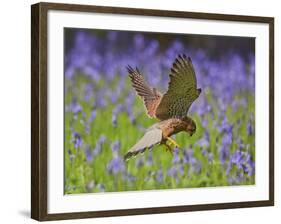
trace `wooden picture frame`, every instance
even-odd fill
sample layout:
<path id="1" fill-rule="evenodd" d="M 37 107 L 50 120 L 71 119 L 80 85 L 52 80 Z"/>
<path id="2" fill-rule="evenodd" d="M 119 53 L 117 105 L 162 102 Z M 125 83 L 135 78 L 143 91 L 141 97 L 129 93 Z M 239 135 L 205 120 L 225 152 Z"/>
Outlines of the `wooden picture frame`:
<path id="1" fill-rule="evenodd" d="M 65 219 L 73 219 L 99 217 L 134 215 L 192 211 L 250 207 L 269 206 L 274 206 L 274 18 L 269 17 L 230 15 L 195 12 L 169 11 L 131 8 L 106 7 L 100 6 L 47 3 L 39 3 L 31 6 L 31 37 L 32 41 L 31 50 L 31 118 L 31 133 L 32 137 L 31 142 L 31 178 L 31 218 L 41 221 Z M 265 133 L 269 136 L 269 161 L 268 200 L 245 201 L 239 202 L 189 205 L 174 206 L 152 207 L 93 211 L 54 213 L 48 213 L 48 206 L 48 125 L 48 57 L 47 53 L 48 45 L 48 11 L 56 11 L 79 12 L 112 14 L 142 16 L 173 18 L 183 18 L 216 21 L 241 22 L 264 24 L 269 25 L 269 120 L 269 133 Z"/>

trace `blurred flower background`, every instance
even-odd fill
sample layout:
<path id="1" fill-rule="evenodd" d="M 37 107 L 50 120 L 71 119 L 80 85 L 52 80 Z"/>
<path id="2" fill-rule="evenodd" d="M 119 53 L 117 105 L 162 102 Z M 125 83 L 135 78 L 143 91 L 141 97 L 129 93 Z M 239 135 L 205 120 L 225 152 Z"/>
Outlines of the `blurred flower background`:
<path id="1" fill-rule="evenodd" d="M 65 194 L 75 193 L 182 188 L 255 184 L 255 42 L 254 38 L 196 35 L 94 30 L 65 28 L 64 35 L 65 52 L 64 56 L 65 66 L 64 74 L 65 82 Z M 126 65 L 137 66 L 150 84 L 163 92 L 167 90 L 169 79 L 168 75 L 173 62 L 178 54 L 184 54 L 191 57 L 196 71 L 198 87 L 202 89 L 201 95 L 193 104 L 189 112 L 191 117 L 196 121 L 197 131 L 192 137 L 188 137 L 184 132 L 174 136 L 182 148 L 174 150 L 173 156 L 167 152 L 163 146 L 157 146 L 141 155 L 126 162 L 123 161 L 123 155 L 143 136 L 145 129 L 158 121 L 147 117 L 142 103 L 131 86 L 126 69 Z"/>

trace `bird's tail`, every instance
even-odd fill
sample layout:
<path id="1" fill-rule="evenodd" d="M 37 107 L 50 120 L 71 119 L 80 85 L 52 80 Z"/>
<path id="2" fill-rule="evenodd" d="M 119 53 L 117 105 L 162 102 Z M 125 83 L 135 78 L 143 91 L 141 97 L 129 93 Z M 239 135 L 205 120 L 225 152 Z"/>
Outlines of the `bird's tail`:
<path id="1" fill-rule="evenodd" d="M 149 148 L 142 148 L 142 149 L 131 151 L 131 150 L 127 152 L 124 156 L 124 161 L 128 161 L 131 157 L 134 157 L 138 155 L 138 154 L 142 154 Z M 150 150 L 152 147 L 151 145 Z"/>
<path id="2" fill-rule="evenodd" d="M 154 145 L 159 144 L 162 140 L 162 130 L 158 128 L 154 127 L 149 129 L 148 130 L 142 138 L 125 154 L 124 159 L 126 161 L 130 159 L 130 158 L 142 153 L 143 153 L 147 150 L 145 149 L 151 149 Z"/>

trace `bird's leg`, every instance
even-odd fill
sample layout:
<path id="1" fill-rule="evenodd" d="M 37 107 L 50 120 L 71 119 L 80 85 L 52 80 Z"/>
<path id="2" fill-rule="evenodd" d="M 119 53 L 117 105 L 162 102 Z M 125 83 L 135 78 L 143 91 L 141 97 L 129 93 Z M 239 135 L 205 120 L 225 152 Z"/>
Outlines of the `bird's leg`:
<path id="1" fill-rule="evenodd" d="M 169 145 L 167 141 L 166 141 L 164 145 L 166 146 L 166 151 L 169 151 L 172 155 L 173 153 L 172 152 L 173 150 L 170 145 Z"/>
<path id="2" fill-rule="evenodd" d="M 179 144 L 173 139 L 169 137 L 166 138 L 174 145 L 178 148 L 180 148 Z"/>

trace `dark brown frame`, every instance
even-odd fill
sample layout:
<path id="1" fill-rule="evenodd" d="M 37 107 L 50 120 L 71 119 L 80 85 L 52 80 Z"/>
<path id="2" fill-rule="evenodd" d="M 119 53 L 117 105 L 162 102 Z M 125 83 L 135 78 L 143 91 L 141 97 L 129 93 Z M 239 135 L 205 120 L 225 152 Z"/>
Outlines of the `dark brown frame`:
<path id="1" fill-rule="evenodd" d="M 274 18 L 270 17 L 245 16 L 235 15 L 214 14 L 197 12 L 167 11 L 144 9 L 97 6 L 50 3 L 39 3 L 31 6 L 31 60 L 31 136 L 31 198 L 31 218 L 41 221 L 50 220 L 85 218 L 133 215 L 162 213 L 220 209 L 248 207 L 274 206 Z M 162 207 L 132 209 L 120 210 L 94 211 L 70 213 L 48 214 L 47 207 L 47 122 L 47 78 L 47 14 L 49 10 L 56 10 L 121 14 L 152 16 L 203 19 L 263 23 L 269 24 L 269 86 L 270 90 L 269 123 L 269 137 L 270 141 L 269 146 L 269 200 L 259 201 L 250 201 L 227 203 Z"/>

